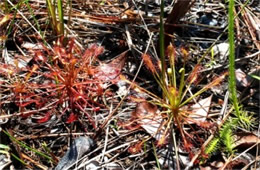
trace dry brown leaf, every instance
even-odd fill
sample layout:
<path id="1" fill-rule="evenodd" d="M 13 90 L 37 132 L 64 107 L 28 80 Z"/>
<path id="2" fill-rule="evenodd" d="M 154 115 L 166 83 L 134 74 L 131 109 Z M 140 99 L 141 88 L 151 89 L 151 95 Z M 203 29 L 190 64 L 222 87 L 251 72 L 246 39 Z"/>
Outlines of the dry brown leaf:
<path id="1" fill-rule="evenodd" d="M 258 40 L 260 40 L 260 19 L 256 16 L 250 12 L 247 13 L 250 20 L 252 24 L 252 26 L 255 30 L 258 36 Z"/>
<path id="2" fill-rule="evenodd" d="M 44 50 L 44 48 L 43 44 L 37 43 L 23 42 L 21 45 L 21 47 L 26 49 L 29 50 Z"/>
<path id="3" fill-rule="evenodd" d="M 11 15 L 5 15 L 5 16 L 0 18 L 0 26 L 1 26 L 5 23 L 9 21 L 12 17 Z"/>
<path id="4" fill-rule="evenodd" d="M 258 143 L 259 145 L 260 143 L 260 138 L 255 135 L 252 133 L 239 133 L 235 135 L 236 141 L 235 139 L 234 146 L 235 147 L 249 147 L 253 145 Z"/>
<path id="5" fill-rule="evenodd" d="M 249 79 L 248 81 L 247 76 L 241 69 L 237 69 L 235 72 L 237 82 L 237 86 L 240 87 L 248 87 L 250 84 Z"/>
<path id="6" fill-rule="evenodd" d="M 200 170 L 207 170 L 218 169 L 222 169 L 220 168 L 224 166 L 224 162 L 219 160 L 215 161 L 214 160 L 211 164 L 210 162 L 210 166 L 205 166 L 205 167 L 201 165 L 200 168 Z"/>
<path id="7" fill-rule="evenodd" d="M 212 94 L 211 96 L 201 100 L 195 104 L 191 106 L 189 110 L 191 110 L 191 114 L 189 114 L 189 118 L 196 121 L 200 121 L 201 122 L 206 120 L 208 114 L 212 99 Z M 188 123 L 193 124 L 194 124 L 194 121 L 188 121 Z"/>
<path id="8" fill-rule="evenodd" d="M 245 11 L 243 15 L 242 15 L 246 25 L 247 25 L 248 30 L 252 38 L 253 42 L 258 49 L 260 49 L 260 44 L 258 40 L 257 42 L 257 33 L 256 35 L 257 31 L 256 28 L 254 26 L 255 23 L 252 23 L 253 20 L 251 19 L 250 21 L 250 17 L 253 17 L 250 15 L 250 11 L 249 10 L 245 8 Z"/>
<path id="9" fill-rule="evenodd" d="M 162 129 L 158 131 L 159 127 L 160 128 L 162 120 L 163 120 L 161 115 L 159 113 L 158 115 L 158 110 L 157 106 L 147 102 L 142 102 L 137 105 L 136 109 L 132 114 L 133 117 L 137 119 L 137 123 L 144 129 L 145 129 L 147 133 L 148 133 L 152 136 L 157 140 L 161 139 L 162 135 L 163 135 L 163 131 Z"/>
<path id="10" fill-rule="evenodd" d="M 120 74 L 125 63 L 126 57 L 126 55 L 128 51 L 122 52 L 119 56 L 114 59 L 109 63 L 102 63 L 102 64 L 98 66 L 93 69 L 93 76 L 98 79 L 104 81 L 108 81 L 115 80 Z"/>

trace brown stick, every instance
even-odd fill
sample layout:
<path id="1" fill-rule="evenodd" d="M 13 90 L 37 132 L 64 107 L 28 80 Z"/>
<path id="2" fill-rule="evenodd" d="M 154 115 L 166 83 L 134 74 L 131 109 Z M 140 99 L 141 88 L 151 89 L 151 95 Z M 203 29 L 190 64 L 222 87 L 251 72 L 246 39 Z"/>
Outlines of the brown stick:
<path id="1" fill-rule="evenodd" d="M 195 2 L 195 0 L 177 0 L 177 2 L 175 3 L 171 12 L 167 18 L 165 24 L 165 33 L 170 35 L 174 33 L 174 24 L 177 24 L 180 19 L 189 11 L 191 7 Z M 165 46 L 167 47 L 169 45 L 171 38 L 172 37 L 166 36 L 165 37 Z"/>

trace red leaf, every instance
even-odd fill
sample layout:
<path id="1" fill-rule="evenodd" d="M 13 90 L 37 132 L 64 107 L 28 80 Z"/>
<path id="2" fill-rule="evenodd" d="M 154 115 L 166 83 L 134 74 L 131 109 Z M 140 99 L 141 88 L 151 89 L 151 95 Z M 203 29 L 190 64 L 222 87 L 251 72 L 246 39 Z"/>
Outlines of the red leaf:
<path id="1" fill-rule="evenodd" d="M 98 56 L 103 53 L 104 49 L 102 46 L 99 46 L 95 44 L 94 44 L 89 47 L 91 48 L 89 48 L 85 51 L 83 57 L 81 58 L 90 59 L 90 57 L 94 57 L 94 59 Z"/>
<path id="2" fill-rule="evenodd" d="M 35 52 L 35 55 L 34 60 L 40 62 L 46 62 L 47 60 L 47 59 L 44 54 L 40 51 L 39 50 Z"/>
<path id="3" fill-rule="evenodd" d="M 143 144 L 143 142 L 140 142 L 128 148 L 128 152 L 130 152 L 132 154 L 136 154 L 140 152 L 142 148 Z"/>
<path id="4" fill-rule="evenodd" d="M 100 107 L 97 107 L 93 108 L 93 111 L 96 112 L 100 111 Z"/>
<path id="5" fill-rule="evenodd" d="M 0 73 L 1 75 L 5 75 L 6 76 L 11 75 L 17 72 L 17 70 L 14 66 L 5 64 L 0 64 Z"/>
<path id="6" fill-rule="evenodd" d="M 147 67 L 152 73 L 155 73 L 156 71 L 155 65 L 154 65 L 150 56 L 146 54 L 143 54 L 142 56 L 144 63 Z"/>
<path id="7" fill-rule="evenodd" d="M 72 112 L 66 122 L 67 123 L 71 123 L 77 120 L 78 119 L 77 115 L 76 115 L 73 113 Z"/>
<path id="8" fill-rule="evenodd" d="M 51 115 L 50 112 L 47 112 L 45 116 L 37 121 L 39 123 L 43 123 L 47 122 L 50 118 Z"/>

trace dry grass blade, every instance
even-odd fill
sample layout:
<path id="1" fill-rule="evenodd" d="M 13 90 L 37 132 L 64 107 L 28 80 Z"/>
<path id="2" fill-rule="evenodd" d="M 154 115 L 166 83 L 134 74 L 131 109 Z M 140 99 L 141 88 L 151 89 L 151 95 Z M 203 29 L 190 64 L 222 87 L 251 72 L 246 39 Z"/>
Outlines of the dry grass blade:
<path id="1" fill-rule="evenodd" d="M 260 20 L 256 18 L 256 20 L 253 18 L 256 16 L 252 16 L 250 11 L 246 8 L 245 9 L 245 10 L 242 16 L 243 16 L 245 22 L 248 28 L 248 30 L 252 38 L 253 42 L 258 49 L 259 51 L 260 49 L 260 44 L 258 39 L 257 41 L 257 30 L 259 33 L 259 30 Z M 258 37 L 260 38 L 259 35 Z M 258 24 L 258 27 L 257 26 Z"/>
<path id="2" fill-rule="evenodd" d="M 25 159 L 26 159 L 35 165 L 39 168 L 43 170 L 47 170 L 49 168 L 45 166 L 40 164 L 36 161 L 31 158 L 27 155 L 23 153 L 21 153 L 21 156 Z"/>

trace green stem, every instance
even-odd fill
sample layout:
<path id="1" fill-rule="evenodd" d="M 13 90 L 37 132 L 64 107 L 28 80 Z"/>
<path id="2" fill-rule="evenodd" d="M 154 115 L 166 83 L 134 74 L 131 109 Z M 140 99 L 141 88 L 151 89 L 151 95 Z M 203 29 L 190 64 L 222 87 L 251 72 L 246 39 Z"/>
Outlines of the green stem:
<path id="1" fill-rule="evenodd" d="M 164 2 L 165 1 L 161 0 L 161 6 L 160 11 L 161 9 L 160 16 L 160 31 L 159 35 L 160 51 L 160 57 L 161 61 L 162 73 L 161 78 L 163 81 L 164 83 L 165 81 L 165 75 L 166 71 L 164 70 L 166 70 L 165 65 L 165 54 L 164 47 L 165 49 L 164 40 L 164 21 L 163 23 L 164 16 Z"/>
<path id="2" fill-rule="evenodd" d="M 194 98 L 198 96 L 207 90 L 209 88 L 204 88 L 200 90 L 190 97 L 180 104 L 179 107 L 182 107 L 183 106 L 189 102 Z M 185 91 L 184 95 L 186 93 Z M 187 89 L 189 88 L 188 86 Z"/>
<path id="3" fill-rule="evenodd" d="M 52 4 L 51 0 L 46 0 L 47 4 L 51 19 L 52 25 L 54 31 L 58 31 L 56 30 L 57 28 L 57 23 L 55 9 L 55 4 Z"/>
<path id="4" fill-rule="evenodd" d="M 58 8 L 59 22 L 59 33 L 60 35 L 64 35 L 64 24 L 63 9 L 62 0 L 58 0 Z"/>
<path id="5" fill-rule="evenodd" d="M 183 90 L 185 83 L 184 79 L 185 77 L 185 69 L 183 68 L 181 68 L 179 72 L 180 74 L 181 72 L 181 78 L 180 82 L 178 98 L 177 101 L 178 101 L 177 105 L 179 105 L 181 103 L 183 94 Z"/>
<path id="6" fill-rule="evenodd" d="M 228 17 L 229 18 L 228 25 L 228 31 L 229 47 L 230 45 L 229 52 L 229 89 L 231 93 L 231 96 L 236 114 L 236 115 L 238 118 L 240 117 L 239 106 L 237 98 L 236 88 L 235 69 L 235 52 L 234 33 L 234 11 L 233 13 L 235 2 L 234 4 L 234 0 L 229 0 L 229 4 Z"/>

